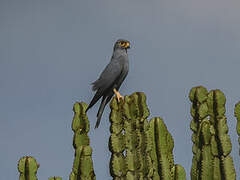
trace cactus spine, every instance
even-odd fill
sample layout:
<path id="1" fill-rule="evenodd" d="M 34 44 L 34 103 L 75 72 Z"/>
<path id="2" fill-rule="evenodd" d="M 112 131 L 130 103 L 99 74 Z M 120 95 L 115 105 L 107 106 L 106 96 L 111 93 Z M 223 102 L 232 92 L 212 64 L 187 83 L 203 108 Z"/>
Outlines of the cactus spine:
<path id="1" fill-rule="evenodd" d="M 75 103 L 74 106 L 73 110 L 74 112 L 74 116 L 72 124 L 72 129 L 74 132 L 73 142 L 73 146 L 75 150 L 75 156 L 72 171 L 69 178 L 71 180 L 94 180 L 96 179 L 93 168 L 93 164 L 91 156 L 92 154 L 92 150 L 90 146 L 89 145 L 90 141 L 89 138 L 87 134 L 89 131 L 89 123 L 88 118 L 85 113 L 86 107 L 87 109 L 87 104 L 83 103 Z"/>
<path id="2" fill-rule="evenodd" d="M 228 130 L 227 123 L 225 115 L 225 104 L 226 100 L 224 94 L 219 90 L 213 90 L 209 92 L 204 87 L 201 86 L 193 88 L 190 92 L 189 97 L 192 103 L 191 112 L 193 119 L 190 126 L 193 132 L 192 138 L 193 144 L 193 154 L 194 154 L 192 162 L 191 177 L 192 180 L 232 180 L 236 179 L 235 169 L 233 165 L 232 157 L 230 156 L 231 148 L 232 148 L 230 138 L 228 134 L 227 135 Z"/>
<path id="3" fill-rule="evenodd" d="M 111 136 L 109 142 L 109 148 L 112 153 L 110 165 L 111 174 L 114 179 L 137 179 L 141 180 L 145 179 L 180 180 L 185 180 L 186 178 L 184 169 L 179 165 L 174 165 L 172 152 L 173 148 L 173 140 L 161 118 L 153 118 L 149 123 L 147 119 L 149 115 L 149 111 L 146 104 L 146 96 L 142 93 L 135 93 L 130 96 L 125 96 L 124 102 L 117 103 L 116 98 L 113 99 L 111 103 L 111 112 L 110 116 L 111 128 Z"/>
<path id="4" fill-rule="evenodd" d="M 19 180 L 38 180 L 37 176 L 36 176 L 38 168 L 39 168 L 39 165 L 35 159 L 36 158 L 34 158 L 30 156 L 24 156 L 26 157 L 22 157 L 19 161 L 18 166 L 18 170 L 20 173 Z"/>

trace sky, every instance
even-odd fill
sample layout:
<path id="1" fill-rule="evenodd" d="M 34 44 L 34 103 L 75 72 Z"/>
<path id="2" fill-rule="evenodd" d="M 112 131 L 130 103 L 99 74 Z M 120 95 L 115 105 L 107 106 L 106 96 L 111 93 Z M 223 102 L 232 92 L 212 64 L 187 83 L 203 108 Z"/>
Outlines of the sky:
<path id="1" fill-rule="evenodd" d="M 72 106 L 77 101 L 83 101 L 89 103 L 94 94 L 91 90 L 91 83 L 96 80 L 103 69 L 110 60 L 114 42 L 120 38 L 128 39 L 131 43 L 132 48 L 128 51 L 130 63 L 130 69 L 129 74 L 120 89 L 121 94 L 129 95 L 137 91 L 144 92 L 147 97 L 147 103 L 151 114 L 149 118 L 157 116 L 162 117 L 175 142 L 174 153 L 174 163 L 183 165 L 189 180 L 192 158 L 192 148 L 190 124 L 191 119 L 188 95 L 191 88 L 200 85 L 205 86 L 208 90 L 219 89 L 225 93 L 227 99 L 226 106 L 226 113 L 232 145 L 232 155 L 239 180 L 239 173 L 240 163 L 238 137 L 236 131 L 236 120 L 234 116 L 234 106 L 240 99 L 239 71 L 240 67 L 240 1 L 236 0 L 169 0 L 87 0 L 0 0 L 0 7 L 0 148 L 0 179 L 10 180 L 18 179 L 17 163 L 20 157 L 27 155 L 34 156 L 40 165 L 37 175 L 40 180 L 53 176 L 60 176 L 64 179 L 68 179 L 73 163 L 74 150 L 72 146 L 73 133 L 71 129 L 71 124 L 73 116 Z M 106 107 L 99 129 L 94 129 L 99 103 L 87 112 L 92 127 L 89 133 L 93 150 L 94 169 L 98 179 L 111 179 L 109 168 L 110 153 L 108 149 L 109 129 L 110 124 L 108 118 L 110 108 Z"/>

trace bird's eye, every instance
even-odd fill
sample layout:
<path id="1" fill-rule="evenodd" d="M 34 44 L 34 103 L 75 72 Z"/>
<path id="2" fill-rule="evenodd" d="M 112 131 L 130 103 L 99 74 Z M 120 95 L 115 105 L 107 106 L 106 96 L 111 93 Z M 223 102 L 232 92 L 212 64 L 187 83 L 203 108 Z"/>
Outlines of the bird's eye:
<path id="1" fill-rule="evenodd" d="M 124 42 L 120 42 L 120 45 L 123 46 L 126 44 Z"/>

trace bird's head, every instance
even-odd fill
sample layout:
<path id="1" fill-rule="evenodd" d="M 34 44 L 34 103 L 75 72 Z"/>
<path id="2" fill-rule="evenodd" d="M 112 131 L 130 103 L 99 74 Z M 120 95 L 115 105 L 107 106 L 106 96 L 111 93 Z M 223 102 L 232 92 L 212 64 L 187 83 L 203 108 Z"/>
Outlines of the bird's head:
<path id="1" fill-rule="evenodd" d="M 119 49 L 125 49 L 126 50 L 130 48 L 130 42 L 128 40 L 120 39 L 118 40 L 117 40 L 114 46 L 114 50 Z"/>

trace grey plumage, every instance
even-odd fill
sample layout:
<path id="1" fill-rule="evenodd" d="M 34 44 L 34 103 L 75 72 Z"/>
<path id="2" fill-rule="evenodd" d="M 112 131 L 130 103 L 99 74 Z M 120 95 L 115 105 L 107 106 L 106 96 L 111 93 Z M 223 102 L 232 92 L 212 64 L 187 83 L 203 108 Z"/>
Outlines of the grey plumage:
<path id="1" fill-rule="evenodd" d="M 111 60 L 99 77 L 96 81 L 92 83 L 92 90 L 96 92 L 87 109 L 86 108 L 86 113 L 102 96 L 102 100 L 97 114 L 97 121 L 95 127 L 96 128 L 99 126 L 102 115 L 103 112 L 106 105 L 111 99 L 113 95 L 114 94 L 113 89 L 119 90 L 120 87 L 122 83 L 126 77 L 128 73 L 129 67 L 128 57 L 127 53 L 127 49 L 130 48 L 130 44 L 128 40 L 118 39 L 114 46 L 113 53 Z"/>

